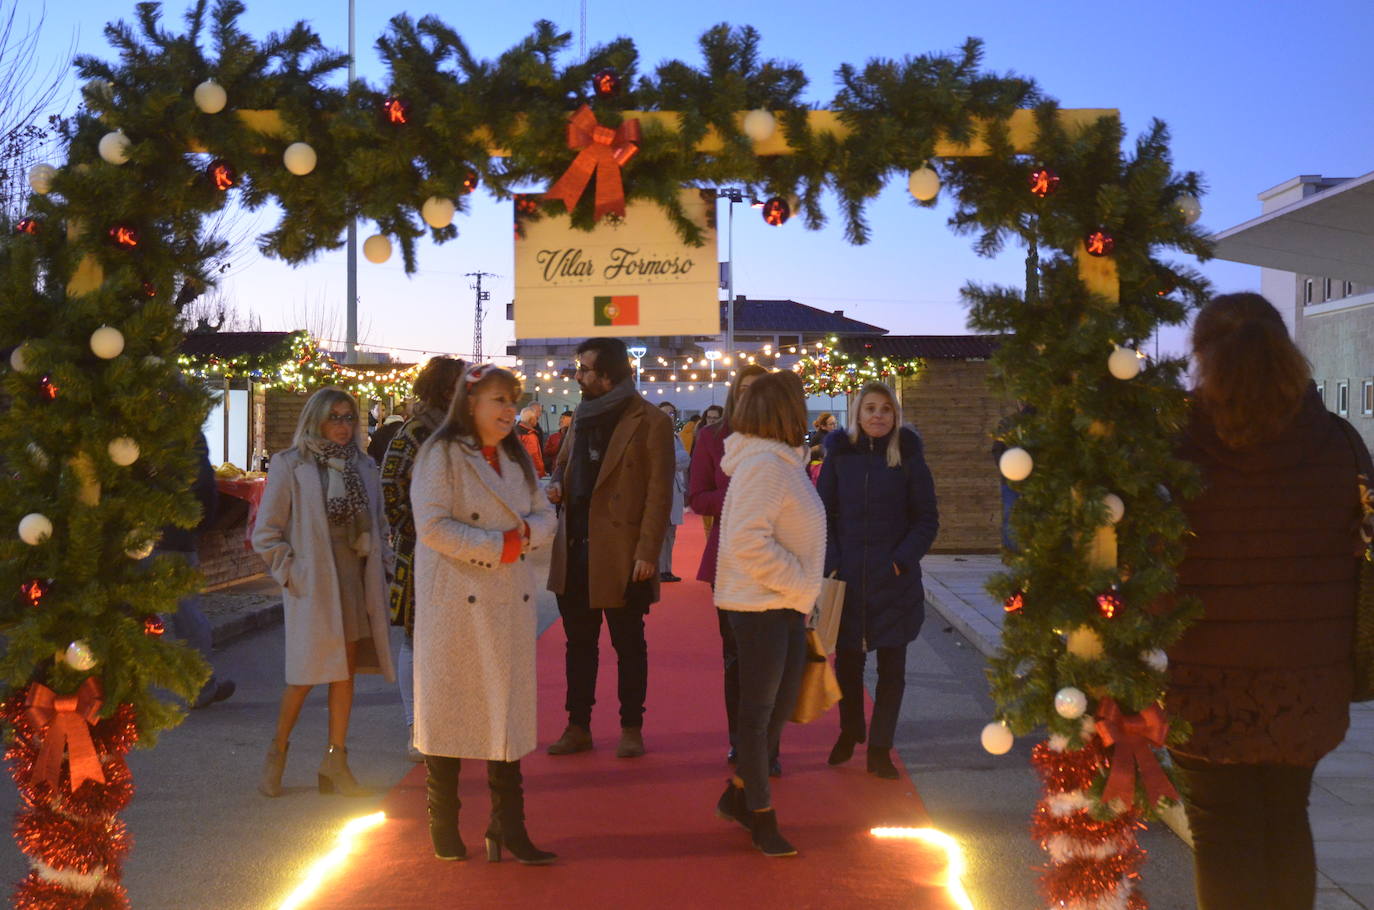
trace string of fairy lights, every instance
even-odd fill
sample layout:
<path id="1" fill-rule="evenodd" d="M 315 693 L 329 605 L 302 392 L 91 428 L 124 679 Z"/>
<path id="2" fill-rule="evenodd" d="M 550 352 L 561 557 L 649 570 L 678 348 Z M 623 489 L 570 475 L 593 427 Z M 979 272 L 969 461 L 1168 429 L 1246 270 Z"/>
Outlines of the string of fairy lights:
<path id="1" fill-rule="evenodd" d="M 647 354 L 636 364 L 641 390 L 646 396 L 688 392 L 728 385 L 744 365 L 758 365 L 770 370 L 791 369 L 800 374 L 808 394 L 834 397 L 852 394 L 868 382 L 918 376 L 927 366 L 923 359 L 868 354 L 852 355 L 840 348 L 838 338 L 831 336 L 827 341 L 774 347 L 770 342 L 756 350 L 727 353 L 716 350 L 704 350 L 701 357 L 671 357 Z M 249 380 L 271 389 L 304 393 L 326 385 L 341 387 L 361 400 L 404 400 L 412 396 L 414 381 L 425 363 L 365 366 L 340 364 L 306 331 L 288 334 L 281 344 L 270 351 L 229 357 L 180 354 L 179 363 L 183 373 L 206 381 Z M 533 393 L 577 395 L 573 364 L 546 359 L 542 365 L 516 358 L 513 370 Z"/>

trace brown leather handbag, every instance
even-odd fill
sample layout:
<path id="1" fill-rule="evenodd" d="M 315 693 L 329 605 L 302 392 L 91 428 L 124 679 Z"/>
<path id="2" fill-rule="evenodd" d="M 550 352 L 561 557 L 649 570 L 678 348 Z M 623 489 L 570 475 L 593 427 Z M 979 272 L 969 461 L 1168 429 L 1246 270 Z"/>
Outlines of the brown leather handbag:
<path id="1" fill-rule="evenodd" d="M 827 657 L 816 629 L 807 629 L 807 659 L 801 686 L 796 704 L 790 716 L 791 721 L 799 723 L 809 723 L 826 713 L 841 697 L 839 685 L 834 671 Z"/>

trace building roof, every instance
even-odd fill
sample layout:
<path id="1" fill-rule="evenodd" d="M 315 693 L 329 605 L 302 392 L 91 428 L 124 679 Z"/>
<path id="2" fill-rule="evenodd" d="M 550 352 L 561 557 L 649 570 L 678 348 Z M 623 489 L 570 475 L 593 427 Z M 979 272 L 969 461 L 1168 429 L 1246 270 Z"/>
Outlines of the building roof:
<path id="1" fill-rule="evenodd" d="M 992 356 L 999 344 L 999 336 L 991 335 L 888 335 L 879 337 L 847 338 L 839 343 L 840 349 L 851 356 L 867 354 L 877 356 L 955 360 L 986 359 Z"/>
<path id="2" fill-rule="evenodd" d="M 753 299 L 736 295 L 735 333 L 796 334 L 830 334 L 839 336 L 862 335 L 873 336 L 887 334 L 887 329 L 846 317 L 843 310 L 826 311 L 787 299 Z M 727 303 L 721 302 L 721 326 L 723 332 L 726 325 Z"/>
<path id="3" fill-rule="evenodd" d="M 1217 258 L 1290 272 L 1374 285 L 1374 172 L 1346 180 L 1321 181 L 1317 190 L 1292 203 L 1264 213 L 1256 218 L 1213 235 Z M 1314 179 L 1298 178 L 1312 184 Z"/>
<path id="4" fill-rule="evenodd" d="M 229 358 L 251 355 L 265 355 L 282 349 L 292 333 L 284 332 L 260 332 L 218 332 L 187 335 L 180 346 L 180 352 L 189 356 Z"/>

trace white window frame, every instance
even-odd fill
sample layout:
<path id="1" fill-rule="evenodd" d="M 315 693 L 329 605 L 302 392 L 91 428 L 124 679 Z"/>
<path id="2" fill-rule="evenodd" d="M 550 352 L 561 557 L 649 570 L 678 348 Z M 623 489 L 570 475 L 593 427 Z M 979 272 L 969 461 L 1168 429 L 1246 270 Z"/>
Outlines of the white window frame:
<path id="1" fill-rule="evenodd" d="M 1316 388 L 1320 399 L 1324 407 L 1326 406 L 1326 396 L 1325 398 L 1326 384 L 1323 380 L 1316 382 Z"/>
<path id="2" fill-rule="evenodd" d="M 1374 416 L 1374 380 L 1367 379 L 1362 381 L 1362 413 L 1366 416 Z"/>
<path id="3" fill-rule="evenodd" d="M 1353 296 L 1355 292 L 1355 282 L 1346 280 L 1344 284 L 1344 296 L 1347 297 Z"/>
<path id="4" fill-rule="evenodd" d="M 1314 293 L 1315 283 L 1313 278 L 1307 278 L 1304 283 L 1304 305 L 1311 305 L 1314 301 Z"/>
<path id="5" fill-rule="evenodd" d="M 1349 386 L 1348 381 L 1340 381 L 1337 383 L 1336 396 L 1336 411 L 1339 416 L 1347 417 L 1349 412 Z"/>
<path id="6" fill-rule="evenodd" d="M 1323 301 L 1329 301 L 1333 299 L 1333 280 L 1330 278 L 1325 278 L 1323 282 Z"/>

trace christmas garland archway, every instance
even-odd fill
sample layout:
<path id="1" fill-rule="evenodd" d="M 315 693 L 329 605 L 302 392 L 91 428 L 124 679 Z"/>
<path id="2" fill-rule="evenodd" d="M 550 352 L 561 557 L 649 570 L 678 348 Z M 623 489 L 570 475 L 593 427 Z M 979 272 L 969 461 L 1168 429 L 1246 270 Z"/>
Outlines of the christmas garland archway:
<path id="1" fill-rule="evenodd" d="M 677 203 L 679 187 L 742 184 L 764 199 L 770 224 L 796 214 L 812 229 L 825 222 L 825 194 L 834 194 L 850 242 L 866 241 L 865 204 L 891 179 L 907 180 L 921 218 L 941 191 L 955 203 L 951 225 L 989 255 L 1016 241 L 1029 248 L 1026 289 L 966 287 L 977 329 L 1008 336 L 994 359 L 999 382 L 1025 406 L 1003 432 L 1012 449 L 1003 469 L 1021 494 L 1014 521 L 1020 548 L 994 586 L 1009 608 L 1002 649 L 989 672 L 999 715 L 983 736 L 990 749 L 1006 750 L 1012 733 L 1049 730 L 1034 759 L 1047 778 L 1035 831 L 1050 852 L 1045 898 L 1090 907 L 1141 906 L 1133 828 L 1167 789 L 1149 748 L 1185 735 L 1156 712 L 1165 681 L 1159 654 L 1191 617 L 1185 606 L 1159 616 L 1145 609 L 1171 592 L 1185 524 L 1165 490 L 1186 491 L 1192 478 L 1169 454 L 1184 408 L 1179 362 L 1143 363 L 1133 349 L 1161 325 L 1179 323 L 1207 291 L 1196 272 L 1161 258 L 1168 251 L 1207 256 L 1196 221 L 1199 176 L 1173 172 L 1166 128 L 1155 122 L 1127 153 L 1114 112 L 1061 110 L 1028 79 L 983 73 L 975 39 L 957 52 L 841 67 L 829 111 L 811 111 L 802 100 L 807 78 L 795 64 L 761 58 L 755 31 L 718 26 L 702 37 L 703 65 L 671 61 L 643 74 L 629 38 L 598 47 L 581 63 L 559 64 L 570 38 L 545 22 L 496 60 L 477 60 L 454 30 L 435 18 L 396 17 L 376 45 L 389 71 L 385 84 L 331 84 L 346 63 L 302 23 L 261 43 L 240 31 L 237 0 L 201 1 L 187 12 L 184 32 L 167 30 L 157 4 L 139 4 L 135 22 L 106 28 L 120 59 L 79 58 L 85 106 L 61 125 L 66 160 L 34 169 L 29 213 L 0 240 L 0 344 L 15 348 L 2 384 L 10 409 L 0 427 L 0 578 L 5 644 L 0 663 L 12 771 L 27 801 L 16 834 L 34 869 L 15 895 L 20 907 L 125 906 L 119 871 L 125 840 L 114 814 L 132 791 L 122 752 L 180 720 L 154 689 L 192 696 L 208 671 L 188 649 L 163 639 L 156 618 L 196 585 L 195 574 L 162 561 L 140 563 L 164 525 L 195 525 L 190 445 L 207 411 L 205 395 L 177 377 L 175 305 L 180 289 L 211 284 L 206 264 L 223 245 L 205 226 L 232 192 L 250 209 L 275 201 L 282 219 L 259 240 L 262 252 L 296 264 L 339 245 L 350 219 L 378 225 L 366 251 L 379 258 L 397 242 L 407 269 L 414 269 L 416 239 L 453 240 L 470 191 L 515 198 L 516 222 L 564 210 L 583 228 L 637 198 L 658 202 L 687 240 L 700 239 Z"/>

